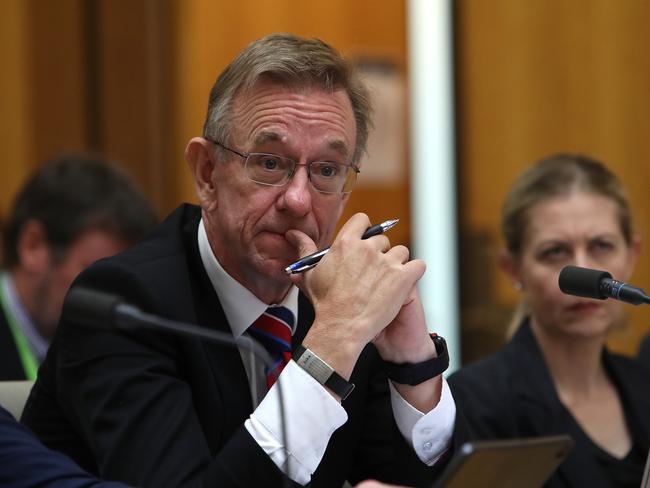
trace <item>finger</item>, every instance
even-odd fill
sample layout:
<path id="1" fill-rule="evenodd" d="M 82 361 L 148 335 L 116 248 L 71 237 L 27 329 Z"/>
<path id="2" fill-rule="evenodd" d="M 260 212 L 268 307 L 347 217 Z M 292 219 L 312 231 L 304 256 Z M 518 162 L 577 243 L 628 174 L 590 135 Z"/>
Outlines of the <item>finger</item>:
<path id="1" fill-rule="evenodd" d="M 389 238 L 384 235 L 375 236 L 365 239 L 368 241 L 378 250 L 385 253 L 391 249 L 390 242 Z"/>
<path id="2" fill-rule="evenodd" d="M 404 264 L 408 262 L 410 255 L 409 249 L 405 246 L 401 245 L 397 245 L 387 250 L 386 255 L 395 259 Z"/>
<path id="3" fill-rule="evenodd" d="M 350 218 L 342 227 L 338 234 L 336 239 L 339 239 L 340 236 L 345 236 L 349 235 L 358 238 L 360 238 L 366 230 L 371 224 L 369 218 L 366 214 L 362 213 L 357 213 Z"/>
<path id="4" fill-rule="evenodd" d="M 404 264 L 404 267 L 411 276 L 414 284 L 421 279 L 424 274 L 426 270 L 426 265 L 424 261 L 419 259 L 415 259 Z"/>
<path id="5" fill-rule="evenodd" d="M 292 229 L 285 232 L 285 237 L 289 243 L 293 245 L 296 249 L 300 257 L 304 257 L 317 251 L 318 250 L 315 243 L 308 235 L 301 231 L 296 229 Z"/>

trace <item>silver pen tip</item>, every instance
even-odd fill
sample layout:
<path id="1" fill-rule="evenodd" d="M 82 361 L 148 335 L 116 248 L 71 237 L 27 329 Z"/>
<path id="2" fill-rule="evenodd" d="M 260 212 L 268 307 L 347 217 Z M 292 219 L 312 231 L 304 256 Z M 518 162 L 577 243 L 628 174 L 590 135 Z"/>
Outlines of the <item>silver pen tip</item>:
<path id="1" fill-rule="evenodd" d="M 384 232 L 390 229 L 396 225 L 399 221 L 399 219 L 394 219 L 392 220 L 388 220 L 381 224 L 384 231 Z"/>

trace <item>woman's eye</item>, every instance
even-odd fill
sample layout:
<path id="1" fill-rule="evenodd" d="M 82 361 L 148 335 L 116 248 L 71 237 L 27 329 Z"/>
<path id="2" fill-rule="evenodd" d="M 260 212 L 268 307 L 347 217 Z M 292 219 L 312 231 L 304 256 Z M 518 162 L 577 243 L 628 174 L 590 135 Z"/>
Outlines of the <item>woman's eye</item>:
<path id="1" fill-rule="evenodd" d="M 593 251 L 598 252 L 608 252 L 614 249 L 614 245 L 612 243 L 605 241 L 596 241 L 591 244 L 591 247 Z"/>
<path id="2" fill-rule="evenodd" d="M 557 260 L 563 258 L 566 254 L 566 249 L 562 247 L 558 246 L 543 250 L 540 254 L 542 260 Z"/>

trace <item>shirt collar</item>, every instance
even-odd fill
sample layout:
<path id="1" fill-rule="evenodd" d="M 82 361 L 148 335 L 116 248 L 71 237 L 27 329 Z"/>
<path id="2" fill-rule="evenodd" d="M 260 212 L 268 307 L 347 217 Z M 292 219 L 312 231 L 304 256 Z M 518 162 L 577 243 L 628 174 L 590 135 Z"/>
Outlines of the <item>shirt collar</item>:
<path id="1" fill-rule="evenodd" d="M 289 309 L 296 318 L 293 330 L 295 334 L 298 314 L 298 297 L 299 291 L 297 287 L 292 286 L 282 303 L 276 304 L 265 304 L 246 288 L 227 273 L 222 267 L 214 255 L 210 246 L 202 218 L 198 227 L 198 243 L 201 260 L 220 302 L 235 338 L 240 337 L 257 318 L 271 305 L 281 305 Z"/>
<path id="2" fill-rule="evenodd" d="M 15 319 L 15 321 L 21 329 L 28 342 L 30 348 L 39 363 L 43 361 L 46 355 L 50 342 L 43 336 L 40 333 L 34 324 L 17 291 L 10 273 L 3 273 L 2 286 L 2 292 L 6 298 L 6 303 L 9 311 Z"/>

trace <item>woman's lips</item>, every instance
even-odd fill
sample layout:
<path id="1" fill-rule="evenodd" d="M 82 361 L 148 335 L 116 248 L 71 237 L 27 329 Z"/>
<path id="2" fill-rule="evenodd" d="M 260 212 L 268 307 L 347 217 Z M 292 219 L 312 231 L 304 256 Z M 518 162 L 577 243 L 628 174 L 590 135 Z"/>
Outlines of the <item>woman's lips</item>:
<path id="1" fill-rule="evenodd" d="M 568 310 L 572 312 L 589 312 L 599 310 L 602 306 L 600 302 L 594 300 L 592 301 L 585 301 L 577 302 L 569 306 Z"/>

